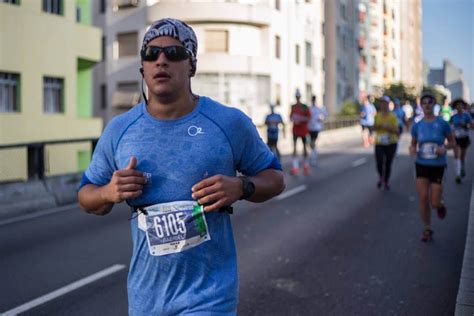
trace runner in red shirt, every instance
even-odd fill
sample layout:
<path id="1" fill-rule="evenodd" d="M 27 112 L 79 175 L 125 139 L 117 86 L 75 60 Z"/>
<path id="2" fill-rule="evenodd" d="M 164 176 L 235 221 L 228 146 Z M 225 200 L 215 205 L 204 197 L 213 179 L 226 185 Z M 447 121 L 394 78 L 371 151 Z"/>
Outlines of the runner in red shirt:
<path id="1" fill-rule="evenodd" d="M 311 113 L 308 106 L 300 102 L 301 96 L 299 90 L 296 90 L 295 96 L 297 103 L 291 106 L 290 119 L 293 123 L 293 159 L 292 168 L 290 172 L 293 176 L 299 173 L 299 160 L 297 157 L 297 142 L 298 138 L 301 138 L 303 145 L 303 157 L 304 155 L 303 166 L 305 175 L 309 174 L 310 168 L 308 157 L 306 144 L 307 144 L 308 127 L 308 123 L 311 117 Z"/>

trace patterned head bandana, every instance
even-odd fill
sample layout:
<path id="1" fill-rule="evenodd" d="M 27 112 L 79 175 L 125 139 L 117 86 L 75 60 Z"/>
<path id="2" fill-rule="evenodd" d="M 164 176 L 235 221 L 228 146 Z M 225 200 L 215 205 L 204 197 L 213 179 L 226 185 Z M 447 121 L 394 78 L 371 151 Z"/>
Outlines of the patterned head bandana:
<path id="1" fill-rule="evenodd" d="M 191 57 L 191 62 L 193 69 L 194 73 L 196 69 L 197 55 L 197 39 L 194 30 L 184 22 L 176 19 L 169 18 L 165 18 L 154 22 L 144 36 L 142 46 L 142 50 L 147 46 L 149 42 L 158 37 L 167 36 L 172 37 L 178 40 L 187 50 Z"/>

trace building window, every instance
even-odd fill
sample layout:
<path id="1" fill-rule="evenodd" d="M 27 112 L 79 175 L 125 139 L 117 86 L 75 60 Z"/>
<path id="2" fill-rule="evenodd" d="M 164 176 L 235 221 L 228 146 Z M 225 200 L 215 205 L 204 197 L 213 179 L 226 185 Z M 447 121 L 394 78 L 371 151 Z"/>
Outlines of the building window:
<path id="1" fill-rule="evenodd" d="M 312 65 L 312 44 L 310 42 L 306 42 L 305 44 L 306 58 L 306 65 L 307 67 L 311 67 Z"/>
<path id="2" fill-rule="evenodd" d="M 340 16 L 345 20 L 347 19 L 346 14 L 346 5 L 343 3 L 341 3 L 340 6 Z"/>
<path id="3" fill-rule="evenodd" d="M 103 14 L 106 12 L 106 0 L 100 0 L 100 13 Z"/>
<path id="4" fill-rule="evenodd" d="M 276 83 L 275 86 L 275 103 L 276 105 L 280 105 L 281 103 L 281 85 L 278 83 Z"/>
<path id="5" fill-rule="evenodd" d="M 42 7 L 43 11 L 49 13 L 59 15 L 63 15 L 63 0 L 43 0 L 42 3 Z"/>
<path id="6" fill-rule="evenodd" d="M 106 37 L 104 36 L 103 35 L 101 43 L 101 47 L 102 61 L 105 61 L 106 59 Z"/>
<path id="7" fill-rule="evenodd" d="M 81 22 L 81 8 L 77 6 L 76 7 L 76 22 L 79 23 Z"/>
<path id="8" fill-rule="evenodd" d="M 205 33 L 205 48 L 206 52 L 227 52 L 229 51 L 228 42 L 229 42 L 228 35 L 228 31 L 224 30 L 206 30 Z"/>
<path id="9" fill-rule="evenodd" d="M 64 107 L 63 103 L 64 97 L 64 80 L 61 78 L 43 77 L 43 97 L 44 113 L 64 113 Z"/>
<path id="10" fill-rule="evenodd" d="M 20 5 L 20 0 L 2 0 L 4 1 L 0 1 L 0 2 L 12 4 Z"/>
<path id="11" fill-rule="evenodd" d="M 310 102 L 313 94 L 312 89 L 312 85 L 308 83 L 306 83 L 306 101 L 309 102 Z"/>
<path id="12" fill-rule="evenodd" d="M 275 0 L 275 8 L 276 10 L 280 10 L 281 9 L 281 5 L 280 0 Z"/>
<path id="13" fill-rule="evenodd" d="M 107 107 L 107 85 L 105 84 L 101 84 L 100 87 L 100 97 L 101 103 L 100 105 L 101 109 L 106 109 Z"/>
<path id="14" fill-rule="evenodd" d="M 117 88 L 113 95 L 112 106 L 118 108 L 124 108 L 128 109 L 137 104 L 140 100 L 140 96 L 139 83 L 135 81 L 131 82 L 121 82 L 117 83 Z"/>
<path id="15" fill-rule="evenodd" d="M 0 72 L 0 112 L 20 112 L 19 95 L 20 91 L 19 86 L 20 83 L 18 74 Z"/>
<path id="16" fill-rule="evenodd" d="M 280 59 L 281 55 L 280 48 L 281 50 L 281 41 L 280 37 L 276 35 L 275 38 L 275 57 L 278 59 Z"/>
<path id="17" fill-rule="evenodd" d="M 126 33 L 121 33 L 117 34 L 118 48 L 118 58 L 128 57 L 133 56 L 133 57 L 137 56 L 138 48 L 138 33 L 136 32 L 130 32 Z"/>
<path id="18" fill-rule="evenodd" d="M 295 50 L 295 60 L 296 64 L 300 64 L 300 46 L 297 44 L 296 43 Z"/>

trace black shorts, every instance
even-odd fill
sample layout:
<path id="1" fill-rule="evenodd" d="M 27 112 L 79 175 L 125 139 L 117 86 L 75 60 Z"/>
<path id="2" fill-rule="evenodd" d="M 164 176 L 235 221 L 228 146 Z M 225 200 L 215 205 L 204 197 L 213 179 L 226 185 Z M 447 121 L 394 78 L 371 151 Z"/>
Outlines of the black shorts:
<path id="1" fill-rule="evenodd" d="M 445 166 L 429 166 L 423 165 L 416 163 L 416 178 L 425 178 L 429 180 L 429 182 L 433 183 L 442 184 L 442 182 L 444 174 Z"/>
<path id="2" fill-rule="evenodd" d="M 304 145 L 306 145 L 307 141 L 307 137 L 306 136 L 294 135 L 293 136 L 293 142 L 296 143 L 298 138 L 302 138 L 301 139 Z"/>
<path id="3" fill-rule="evenodd" d="M 309 133 L 311 141 L 315 141 L 318 137 L 319 131 L 310 131 Z"/>
<path id="4" fill-rule="evenodd" d="M 267 141 L 267 145 L 270 146 L 276 146 L 278 142 L 278 139 L 273 139 L 269 138 Z"/>
<path id="5" fill-rule="evenodd" d="M 468 147 L 470 144 L 470 140 L 469 136 L 467 137 L 455 138 L 456 144 L 462 148 L 464 149 Z"/>
<path id="6" fill-rule="evenodd" d="M 372 135 L 374 130 L 374 127 L 372 126 L 365 125 L 361 124 L 361 125 L 363 132 L 366 128 L 369 132 L 369 135 Z"/>

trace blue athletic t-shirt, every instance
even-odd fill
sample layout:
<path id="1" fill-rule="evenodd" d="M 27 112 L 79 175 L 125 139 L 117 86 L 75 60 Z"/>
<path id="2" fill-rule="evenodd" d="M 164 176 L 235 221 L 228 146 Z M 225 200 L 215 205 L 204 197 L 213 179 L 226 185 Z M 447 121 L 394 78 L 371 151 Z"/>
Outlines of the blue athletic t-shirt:
<path id="1" fill-rule="evenodd" d="M 140 103 L 129 111 L 113 119 L 106 127 L 96 147 L 89 167 L 86 171 L 84 184 L 104 185 L 109 182 L 114 171 L 127 167 L 131 156 L 136 156 L 138 162 L 136 170 L 151 173 L 151 183 L 145 186 L 140 198 L 126 201 L 132 206 L 187 200 L 191 200 L 191 187 L 206 177 L 218 174 L 235 176 L 237 170 L 247 175 L 254 175 L 268 168 L 282 169 L 278 161 L 259 136 L 254 125 L 248 117 L 237 109 L 224 106 L 206 97 L 200 97 L 198 104 L 192 112 L 176 120 L 158 120 L 149 114 L 144 103 Z M 229 213 L 208 212 L 206 218 L 211 240 L 183 252 L 159 256 L 150 255 L 145 232 L 138 227 L 137 218 L 131 221 L 133 251 L 128 279 L 129 315 L 236 315 L 238 284 L 236 253 Z"/>
<path id="2" fill-rule="evenodd" d="M 281 115 L 276 113 L 272 113 L 268 115 L 267 116 L 265 122 L 267 126 L 267 138 L 271 140 L 277 140 L 279 135 L 279 124 L 283 123 L 283 121 Z"/>
<path id="3" fill-rule="evenodd" d="M 451 123 L 453 127 L 455 137 L 457 138 L 461 138 L 468 137 L 469 135 L 469 131 L 468 124 L 471 124 L 471 117 L 468 113 L 464 112 L 460 113 L 457 113 L 451 117 Z"/>
<path id="4" fill-rule="evenodd" d="M 413 137 L 417 140 L 418 148 L 416 161 L 418 164 L 430 166 L 445 166 L 447 163 L 446 154 L 439 156 L 435 154 L 436 147 L 444 145 L 446 137 L 451 134 L 451 129 L 448 123 L 440 117 L 436 117 L 433 121 L 430 122 L 423 119 L 413 125 L 411 133 Z"/>

